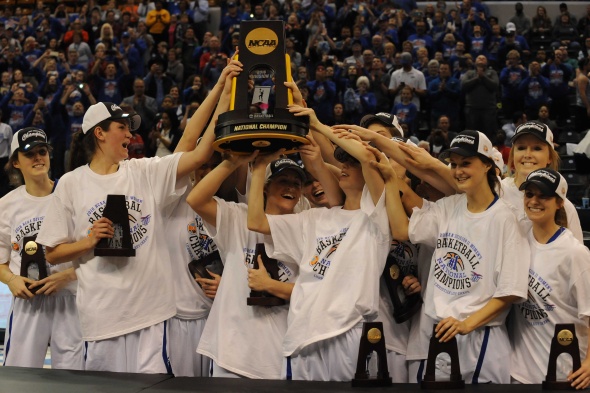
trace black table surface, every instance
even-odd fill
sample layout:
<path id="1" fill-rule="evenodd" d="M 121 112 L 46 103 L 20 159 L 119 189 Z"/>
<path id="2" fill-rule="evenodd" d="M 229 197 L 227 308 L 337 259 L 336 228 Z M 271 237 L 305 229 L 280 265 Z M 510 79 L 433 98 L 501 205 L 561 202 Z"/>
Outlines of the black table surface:
<path id="1" fill-rule="evenodd" d="M 430 390 L 422 390 L 418 384 L 395 384 L 389 387 L 365 388 L 353 388 L 350 383 L 264 380 L 213 378 L 195 378 L 175 377 L 158 374 L 153 375 L 125 373 L 93 372 L 5 367 L 0 367 L 0 393 L 45 393 L 49 392 L 70 393 L 129 393 L 133 392 L 156 393 L 197 392 L 255 392 L 259 393 L 294 392 L 316 393 L 333 392 L 351 392 L 355 393 L 376 392 L 430 392 Z M 466 385 L 466 389 L 448 390 L 444 392 L 520 393 L 527 392 L 542 392 L 541 385 L 499 385 L 483 384 L 481 385 Z"/>

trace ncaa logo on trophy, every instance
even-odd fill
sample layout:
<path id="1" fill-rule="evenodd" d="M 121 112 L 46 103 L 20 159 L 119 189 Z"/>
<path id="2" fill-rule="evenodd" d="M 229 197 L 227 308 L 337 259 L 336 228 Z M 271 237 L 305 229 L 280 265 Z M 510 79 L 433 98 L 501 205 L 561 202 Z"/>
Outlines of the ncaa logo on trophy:
<path id="1" fill-rule="evenodd" d="M 243 65 L 244 71 L 232 81 L 232 93 L 229 111 L 220 115 L 215 130 L 216 137 L 213 147 L 220 152 L 227 151 L 237 154 L 251 154 L 255 149 L 264 154 L 285 148 L 287 153 L 294 151 L 297 147 L 308 142 L 305 137 L 309 129 L 309 120 L 307 116 L 296 117 L 288 111 L 287 106 L 293 103 L 291 91 L 284 85 L 284 81 L 291 81 L 291 68 L 290 59 L 285 50 L 285 36 L 284 23 L 280 21 L 245 21 L 240 24 L 239 60 Z"/>

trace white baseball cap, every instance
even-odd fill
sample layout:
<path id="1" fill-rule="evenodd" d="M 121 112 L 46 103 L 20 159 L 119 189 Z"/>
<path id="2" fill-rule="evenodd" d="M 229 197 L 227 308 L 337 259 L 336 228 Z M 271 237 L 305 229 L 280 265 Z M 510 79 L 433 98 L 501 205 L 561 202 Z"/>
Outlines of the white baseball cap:
<path id="1" fill-rule="evenodd" d="M 135 131 L 141 125 L 141 119 L 139 115 L 135 113 L 130 114 L 125 112 L 116 104 L 109 102 L 100 102 L 91 106 L 90 106 L 83 119 L 82 130 L 84 134 L 103 121 L 110 119 L 114 120 L 125 119 L 129 119 L 130 130 Z"/>

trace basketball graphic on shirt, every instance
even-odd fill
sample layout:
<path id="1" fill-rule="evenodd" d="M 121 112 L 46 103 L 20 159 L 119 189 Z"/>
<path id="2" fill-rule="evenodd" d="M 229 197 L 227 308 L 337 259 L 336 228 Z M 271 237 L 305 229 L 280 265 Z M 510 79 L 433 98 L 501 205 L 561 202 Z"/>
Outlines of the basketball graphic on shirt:
<path id="1" fill-rule="evenodd" d="M 464 269 L 464 265 L 463 261 L 459 255 L 453 252 L 449 252 L 445 255 L 444 259 L 449 267 L 453 270 L 457 271 L 461 270 L 462 272 Z"/>
<path id="2" fill-rule="evenodd" d="M 389 256 L 395 260 L 395 262 L 400 268 L 404 276 L 409 274 L 412 275 L 417 275 L 417 263 L 416 259 L 418 255 L 419 245 L 415 245 L 409 242 L 401 242 L 396 240 L 392 240 Z"/>

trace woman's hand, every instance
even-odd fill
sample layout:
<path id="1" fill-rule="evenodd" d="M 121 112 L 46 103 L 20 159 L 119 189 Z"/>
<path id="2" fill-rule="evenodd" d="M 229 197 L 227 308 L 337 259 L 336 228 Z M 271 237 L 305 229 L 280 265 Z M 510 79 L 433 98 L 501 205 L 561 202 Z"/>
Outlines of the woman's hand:
<path id="1" fill-rule="evenodd" d="M 402 287 L 403 285 L 405 295 L 408 296 L 420 293 L 422 289 L 419 281 L 418 278 L 412 275 L 406 275 L 402 281 Z"/>
<path id="2" fill-rule="evenodd" d="M 465 321 L 460 321 L 452 317 L 447 317 L 438 323 L 435 329 L 435 337 L 439 339 L 440 342 L 446 342 L 450 340 L 458 334 L 463 335 L 470 333 L 471 331 L 466 325 Z"/>
<path id="3" fill-rule="evenodd" d="M 113 238 L 114 234 L 114 229 L 112 221 L 105 217 L 101 217 L 99 220 L 95 221 L 90 229 L 89 228 L 87 238 L 92 246 L 89 248 L 94 248 L 102 238 Z"/>
<path id="4" fill-rule="evenodd" d="M 203 291 L 208 298 L 214 299 L 221 280 L 221 276 L 210 271 L 206 269 L 209 274 L 214 278 L 211 279 L 203 278 L 196 275 L 195 279 L 200 285 Z"/>
<path id="5" fill-rule="evenodd" d="M 14 297 L 16 297 L 27 300 L 33 298 L 35 295 L 27 288 L 26 284 L 32 284 L 36 282 L 26 277 L 23 277 L 16 274 L 10 278 L 7 285 Z"/>
<path id="6" fill-rule="evenodd" d="M 75 272 L 73 278 L 72 276 L 73 272 L 69 269 L 64 271 L 63 271 L 52 274 L 45 278 L 41 280 L 34 282 L 30 287 L 30 289 L 39 288 L 36 293 L 36 295 L 42 294 L 49 295 L 57 292 L 64 288 L 67 284 L 75 280 Z"/>
<path id="7" fill-rule="evenodd" d="M 590 358 L 586 357 L 582 363 L 580 368 L 574 372 L 571 372 L 568 376 L 568 381 L 572 382 L 571 386 L 578 390 L 587 388 L 590 384 Z"/>
<path id="8" fill-rule="evenodd" d="M 348 125 L 343 124 L 339 125 L 331 126 L 337 136 L 340 138 L 354 138 L 353 135 L 359 137 L 361 140 L 369 142 L 373 141 L 379 134 L 375 132 L 359 126 L 353 125 Z"/>
<path id="9" fill-rule="evenodd" d="M 264 155 L 260 154 L 254 159 L 252 170 L 264 170 L 265 172 L 267 166 L 272 162 L 278 159 L 283 155 L 286 150 L 283 148 L 273 153 L 265 154 Z"/>
<path id="10" fill-rule="evenodd" d="M 305 101 L 304 101 L 301 93 L 296 83 L 292 81 L 288 81 L 290 82 L 284 82 L 284 85 L 292 91 L 294 105 L 298 105 L 305 108 L 307 105 Z"/>
<path id="11" fill-rule="evenodd" d="M 270 284 L 272 284 L 273 279 L 269 275 L 263 263 L 261 255 L 258 255 L 258 269 L 248 269 L 248 284 L 250 289 L 256 291 L 266 291 Z"/>
<path id="12" fill-rule="evenodd" d="M 438 162 L 438 160 L 432 156 L 431 156 L 429 152 L 422 148 L 405 143 L 398 143 L 400 149 L 410 157 L 406 157 L 406 162 L 411 165 L 419 169 L 427 170 L 433 168 Z"/>
<path id="13" fill-rule="evenodd" d="M 306 108 L 299 105 L 289 105 L 288 108 L 290 113 L 292 113 L 296 116 L 309 116 L 309 122 L 310 128 L 317 129 L 322 124 L 317 117 L 314 110 L 310 108 Z"/>

